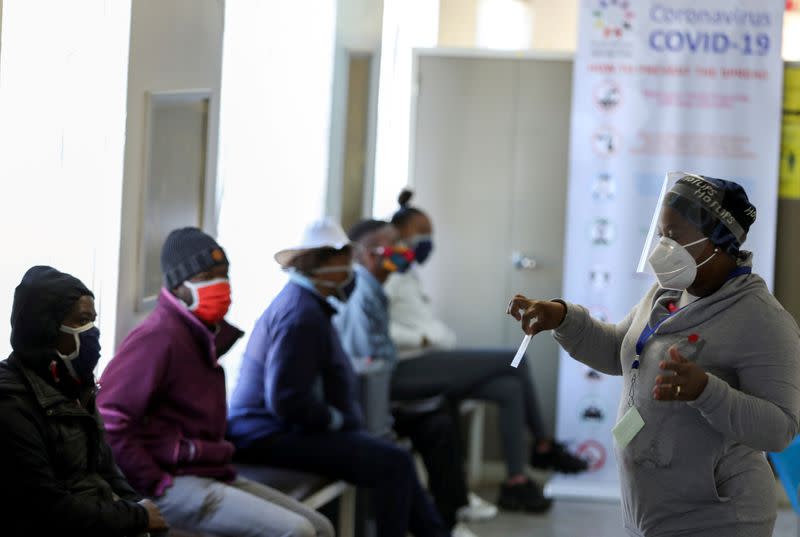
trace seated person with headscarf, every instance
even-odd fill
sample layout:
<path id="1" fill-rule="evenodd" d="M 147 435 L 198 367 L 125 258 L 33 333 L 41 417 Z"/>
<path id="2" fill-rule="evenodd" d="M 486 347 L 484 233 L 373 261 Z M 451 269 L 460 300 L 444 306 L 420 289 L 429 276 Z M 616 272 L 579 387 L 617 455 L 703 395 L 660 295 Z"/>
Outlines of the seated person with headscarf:
<path id="1" fill-rule="evenodd" d="M 9 537 L 47 536 L 123 537 L 167 529 L 157 506 L 134 491 L 116 465 L 104 435 L 103 426 L 96 409 L 94 370 L 100 358 L 99 330 L 95 326 L 96 316 L 93 293 L 78 279 L 49 267 L 37 266 L 27 272 L 15 292 L 11 320 L 13 353 L 0 366 L 0 469 L 4 484 L 0 489 L 0 518 L 3 522 L 3 535 Z"/>
<path id="2" fill-rule="evenodd" d="M 536 468 L 566 473 L 577 473 L 587 470 L 587 463 L 569 452 L 563 444 L 554 440 L 545 430 L 533 381 L 526 360 L 517 368 L 508 367 L 516 350 L 503 348 L 458 349 L 456 335 L 438 316 L 422 285 L 419 268 L 429 259 L 433 249 L 431 218 L 419 208 L 410 205 L 412 193 L 404 190 L 399 199 L 400 208 L 392 218 L 392 223 L 399 233 L 401 242 L 415 251 L 415 263 L 408 272 L 391 274 L 385 285 L 390 307 L 390 334 L 399 351 L 399 358 L 392 385 L 393 399 L 413 399 L 437 392 L 453 400 L 474 399 L 496 403 L 499 409 L 498 420 L 507 477 L 500 490 L 498 505 L 503 509 L 513 511 L 541 512 L 550 507 L 550 501 L 544 497 L 541 488 L 525 474 L 525 462 Z"/>

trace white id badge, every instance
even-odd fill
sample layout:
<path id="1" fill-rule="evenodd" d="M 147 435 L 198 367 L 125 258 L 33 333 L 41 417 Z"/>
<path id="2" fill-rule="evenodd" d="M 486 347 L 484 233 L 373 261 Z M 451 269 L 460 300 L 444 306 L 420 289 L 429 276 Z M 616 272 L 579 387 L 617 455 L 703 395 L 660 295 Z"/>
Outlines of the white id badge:
<path id="1" fill-rule="evenodd" d="M 634 405 L 629 409 L 618 423 L 612 428 L 612 433 L 620 449 L 624 449 L 641 430 L 645 424 L 640 414 Z"/>

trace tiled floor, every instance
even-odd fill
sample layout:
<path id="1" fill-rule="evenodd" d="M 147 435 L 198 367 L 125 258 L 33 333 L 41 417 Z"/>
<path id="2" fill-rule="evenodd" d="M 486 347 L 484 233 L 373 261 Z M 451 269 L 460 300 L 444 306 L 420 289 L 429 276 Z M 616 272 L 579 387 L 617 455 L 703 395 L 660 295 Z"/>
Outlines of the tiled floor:
<path id="1" fill-rule="evenodd" d="M 625 537 L 621 524 L 621 511 L 618 504 L 568 501 L 556 501 L 548 514 L 540 516 L 509 514 L 502 513 L 494 520 L 485 523 L 469 525 L 471 529 L 480 537 Z M 780 510 L 773 537 L 797 537 L 798 519 L 791 510 Z M 493 499 L 493 492 L 489 489 L 479 491 L 486 499 Z"/>

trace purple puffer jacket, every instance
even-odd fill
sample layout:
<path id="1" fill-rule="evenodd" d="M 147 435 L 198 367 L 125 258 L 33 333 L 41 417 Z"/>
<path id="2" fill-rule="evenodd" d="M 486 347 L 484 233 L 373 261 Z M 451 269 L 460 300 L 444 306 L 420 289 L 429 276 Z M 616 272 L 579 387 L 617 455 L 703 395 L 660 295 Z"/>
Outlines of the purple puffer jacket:
<path id="1" fill-rule="evenodd" d="M 236 475 L 231 463 L 234 447 L 224 439 L 227 425 L 226 412 L 225 372 L 218 363 L 218 357 L 230 348 L 243 332 L 223 321 L 216 334 L 199 321 L 179 300 L 166 290 L 162 290 L 157 307 L 144 321 L 125 338 L 119 350 L 102 375 L 97 400 L 99 410 L 105 422 L 108 440 L 117 462 L 132 485 L 142 494 L 159 497 L 171 485 L 173 476 L 194 475 L 229 481 Z"/>

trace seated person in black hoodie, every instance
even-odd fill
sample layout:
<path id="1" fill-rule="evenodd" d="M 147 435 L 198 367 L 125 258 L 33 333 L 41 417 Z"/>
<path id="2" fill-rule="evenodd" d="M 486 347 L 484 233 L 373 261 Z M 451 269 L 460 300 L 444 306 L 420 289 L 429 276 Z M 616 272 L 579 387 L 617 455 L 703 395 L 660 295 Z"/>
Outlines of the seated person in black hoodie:
<path id="1" fill-rule="evenodd" d="M 109 447 L 104 440 L 103 426 L 95 407 L 94 371 L 100 356 L 99 331 L 94 325 L 96 317 L 93 294 L 78 280 L 51 267 L 31 267 L 15 291 L 11 321 L 13 354 L 0 364 L 0 472 L 4 480 L 0 490 L 0 518 L 3 522 L 3 535 L 7 537 L 39 536 L 122 537 L 167 529 L 159 510 L 151 501 L 142 499 L 130 486 L 115 464 Z"/>

